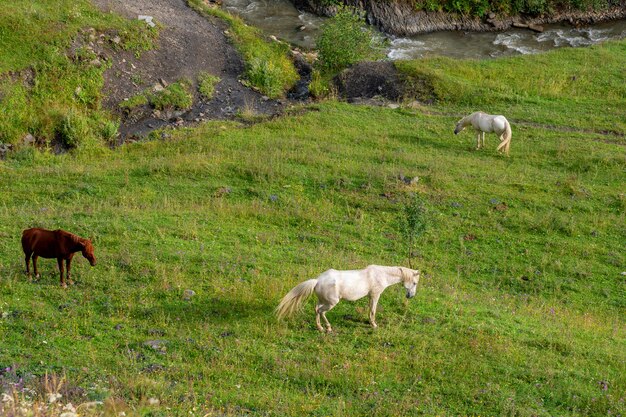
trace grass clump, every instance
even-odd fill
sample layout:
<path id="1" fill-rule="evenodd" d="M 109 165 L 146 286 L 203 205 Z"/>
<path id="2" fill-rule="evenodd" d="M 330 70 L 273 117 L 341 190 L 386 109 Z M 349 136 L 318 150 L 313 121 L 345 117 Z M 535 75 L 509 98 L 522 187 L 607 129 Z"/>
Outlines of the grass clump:
<path id="1" fill-rule="evenodd" d="M 206 15 L 221 18 L 229 24 L 229 35 L 238 50 L 242 55 L 246 64 L 245 79 L 249 86 L 257 89 L 262 93 L 271 98 L 277 98 L 282 96 L 295 84 L 299 77 L 297 72 L 289 56 L 289 45 L 281 42 L 269 42 L 263 39 L 260 31 L 246 24 L 238 17 L 234 16 L 219 8 L 206 5 L 202 0 L 187 0 L 187 4 L 195 10 Z"/>
<path id="2" fill-rule="evenodd" d="M 138 107 L 144 106 L 149 104 L 148 96 L 146 92 L 142 92 L 135 95 L 119 103 L 119 106 L 121 109 L 129 111 Z"/>
<path id="3" fill-rule="evenodd" d="M 193 95 L 191 91 L 191 83 L 187 80 L 181 80 L 167 86 L 163 90 L 153 93 L 149 98 L 150 103 L 155 109 L 160 110 L 170 109 L 179 110 L 187 110 L 193 105 Z"/>
<path id="4" fill-rule="evenodd" d="M 147 89 L 121 102 L 119 107 L 129 113 L 134 109 L 145 106 L 150 106 L 155 109 L 160 110 L 187 110 L 193 105 L 193 94 L 191 90 L 191 81 L 184 79 L 171 84 L 159 90 L 155 91 L 151 89 Z"/>
<path id="5" fill-rule="evenodd" d="M 57 133 L 57 136 L 63 146 L 67 148 L 75 148 L 91 133 L 90 130 L 88 119 L 75 109 L 70 109 L 61 119 Z"/>
<path id="6" fill-rule="evenodd" d="M 220 77 L 212 75 L 206 72 L 203 72 L 198 75 L 198 91 L 206 100 L 210 100 L 213 96 L 215 89 L 216 85 L 221 81 Z"/>

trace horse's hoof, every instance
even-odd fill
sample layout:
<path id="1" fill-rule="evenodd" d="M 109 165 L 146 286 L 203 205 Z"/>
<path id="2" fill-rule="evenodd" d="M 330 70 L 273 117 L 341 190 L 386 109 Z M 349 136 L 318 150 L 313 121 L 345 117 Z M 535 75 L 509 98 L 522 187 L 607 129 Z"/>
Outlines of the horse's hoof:
<path id="1" fill-rule="evenodd" d="M 62 283 L 61 286 L 61 288 L 67 288 L 67 284 L 66 283 Z"/>
<path id="2" fill-rule="evenodd" d="M 76 283 L 72 280 L 68 280 L 67 283 L 69 285 L 73 285 Z"/>

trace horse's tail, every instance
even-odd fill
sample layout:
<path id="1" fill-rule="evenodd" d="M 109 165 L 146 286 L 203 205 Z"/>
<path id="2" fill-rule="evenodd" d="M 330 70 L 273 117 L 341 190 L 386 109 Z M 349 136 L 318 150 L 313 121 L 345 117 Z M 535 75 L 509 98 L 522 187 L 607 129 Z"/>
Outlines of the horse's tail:
<path id="1" fill-rule="evenodd" d="M 508 121 L 506 121 L 505 124 L 505 130 L 501 137 L 502 139 L 497 149 L 497 151 L 504 150 L 505 153 L 508 157 L 509 153 L 509 150 L 512 136 L 512 132 L 511 127 Z"/>
<path id="2" fill-rule="evenodd" d="M 276 309 L 275 312 L 279 320 L 285 317 L 290 316 L 301 307 L 302 302 L 312 294 L 317 283 L 318 279 L 310 279 L 299 284 L 286 294 Z"/>

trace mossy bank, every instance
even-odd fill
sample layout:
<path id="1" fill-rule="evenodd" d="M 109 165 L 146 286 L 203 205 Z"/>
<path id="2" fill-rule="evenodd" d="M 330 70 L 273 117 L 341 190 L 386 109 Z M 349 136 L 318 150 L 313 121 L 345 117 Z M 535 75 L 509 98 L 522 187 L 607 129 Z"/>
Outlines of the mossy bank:
<path id="1" fill-rule="evenodd" d="M 405 36 L 443 30 L 496 31 L 505 30 L 514 26 L 521 27 L 535 27 L 543 24 L 561 22 L 569 22 L 573 24 L 590 24 L 610 20 L 626 18 L 626 0 L 583 0 L 561 1 L 553 0 L 525 1 L 479 0 L 475 1 L 425 0 L 412 1 L 404 0 L 375 0 L 371 1 L 353 0 L 291 0 L 296 7 L 322 15 L 334 15 L 337 4 L 343 4 L 363 10 L 366 14 L 368 23 L 378 27 L 384 32 L 400 36 Z"/>

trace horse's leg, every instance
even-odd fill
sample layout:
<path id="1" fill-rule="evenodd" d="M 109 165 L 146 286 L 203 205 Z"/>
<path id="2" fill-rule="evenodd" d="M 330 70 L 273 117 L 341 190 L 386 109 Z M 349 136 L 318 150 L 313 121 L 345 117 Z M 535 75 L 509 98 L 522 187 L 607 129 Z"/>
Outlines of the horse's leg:
<path id="1" fill-rule="evenodd" d="M 485 132 L 482 132 L 482 146 L 480 147 L 484 148 L 485 146 Z"/>
<path id="2" fill-rule="evenodd" d="M 67 282 L 69 285 L 73 285 L 74 283 L 72 279 L 71 281 L 70 274 L 71 262 L 74 254 L 70 254 L 70 255 L 66 260 Z"/>
<path id="3" fill-rule="evenodd" d="M 30 280 L 31 277 L 30 266 L 30 260 L 32 253 L 25 253 L 26 272 L 26 273 Z"/>
<path id="4" fill-rule="evenodd" d="M 481 132 L 479 131 L 477 131 L 477 146 L 476 150 L 481 149 Z"/>
<path id="5" fill-rule="evenodd" d="M 63 258 L 57 258 L 59 270 L 60 272 L 60 283 L 61 287 L 66 288 L 67 286 L 64 279 L 64 275 Z"/>
<path id="6" fill-rule="evenodd" d="M 321 315 L 324 320 L 326 327 L 327 332 L 332 332 L 332 328 L 327 318 L 325 313 L 333 308 L 339 302 L 339 298 L 337 297 L 336 299 L 332 300 L 327 300 L 324 304 L 320 304 L 318 310 L 319 314 L 321 314 Z"/>
<path id="7" fill-rule="evenodd" d="M 378 301 L 380 296 L 380 292 L 375 294 L 371 294 L 370 298 L 370 302 L 369 321 L 373 328 L 377 328 L 378 327 L 375 321 L 376 310 Z"/>
<path id="8" fill-rule="evenodd" d="M 318 329 L 320 332 L 324 332 L 324 330 L 322 326 L 321 327 L 320 314 L 319 309 L 321 305 L 317 304 L 315 308 L 316 316 L 316 325 Z"/>
<path id="9" fill-rule="evenodd" d="M 321 315 L 322 315 L 323 318 L 326 325 L 326 329 L 328 333 L 330 333 L 332 332 L 332 328 L 326 316 L 326 311 L 322 311 Z"/>
<path id="10" fill-rule="evenodd" d="M 39 278 L 40 276 L 40 275 L 37 270 L 37 262 L 38 256 L 35 254 L 34 253 L 32 257 L 33 265 L 33 269 L 35 276 L 35 278 Z"/>

